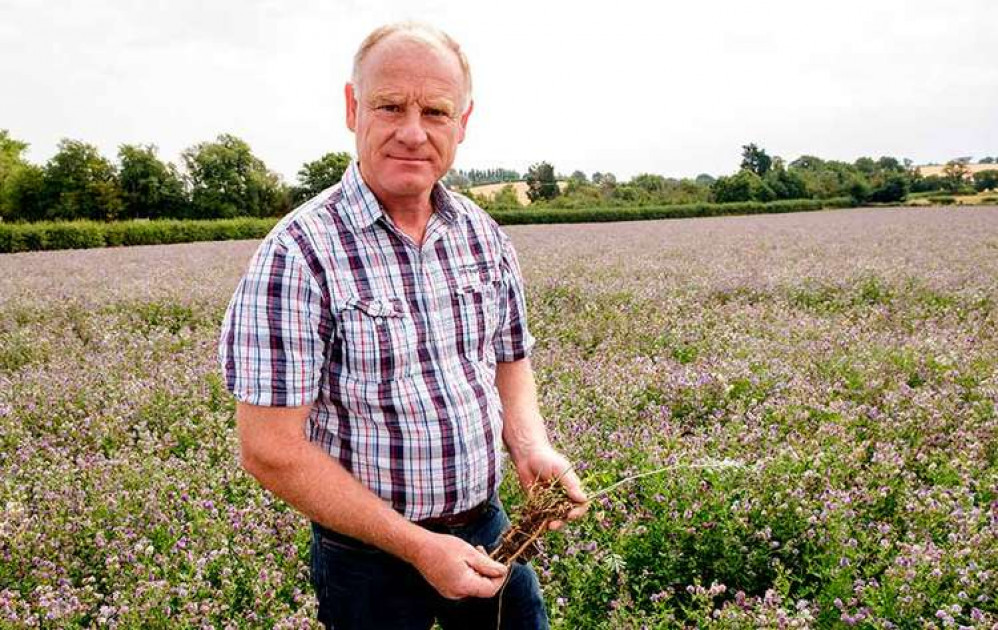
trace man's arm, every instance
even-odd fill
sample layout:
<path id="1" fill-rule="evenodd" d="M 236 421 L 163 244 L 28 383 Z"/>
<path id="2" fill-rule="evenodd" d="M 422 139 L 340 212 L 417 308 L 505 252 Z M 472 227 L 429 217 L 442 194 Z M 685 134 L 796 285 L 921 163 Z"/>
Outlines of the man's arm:
<path id="1" fill-rule="evenodd" d="M 373 545 L 410 563 L 445 597 L 455 599 L 466 597 L 492 597 L 504 582 L 506 568 L 457 537 L 434 533 L 410 522 L 360 483 L 336 461 L 305 438 L 304 426 L 310 411 L 310 406 L 285 408 L 257 406 L 238 402 L 236 412 L 243 467 L 266 488 L 310 518 L 328 528 Z"/>
<path id="2" fill-rule="evenodd" d="M 497 362 L 496 384 L 503 407 L 503 438 L 515 467 L 522 486 L 527 490 L 536 481 L 560 477 L 561 483 L 569 497 L 580 505 L 570 512 L 567 520 L 573 520 L 582 516 L 587 508 L 587 498 L 577 474 L 569 468 L 571 463 L 551 446 L 537 400 L 536 386 L 529 357 L 510 362 Z M 553 522 L 551 528 L 556 529 L 561 526 L 561 522 Z"/>

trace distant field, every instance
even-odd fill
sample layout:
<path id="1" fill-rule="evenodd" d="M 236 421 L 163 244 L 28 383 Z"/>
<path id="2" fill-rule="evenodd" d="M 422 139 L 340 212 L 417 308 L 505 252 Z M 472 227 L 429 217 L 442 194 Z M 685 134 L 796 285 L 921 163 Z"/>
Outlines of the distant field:
<path id="1" fill-rule="evenodd" d="M 917 167 L 923 176 L 927 177 L 937 175 L 942 175 L 946 165 L 928 165 Z M 971 175 L 978 172 L 988 170 L 998 170 L 998 164 L 968 164 L 967 168 Z"/>
<path id="2" fill-rule="evenodd" d="M 485 196 L 490 198 L 494 196 L 507 185 L 512 185 L 517 195 L 519 202 L 524 205 L 530 205 L 530 200 L 527 194 L 527 186 L 526 182 L 508 182 L 504 183 L 490 184 L 472 187 L 470 190 L 475 194 Z M 559 182 L 559 188 L 563 190 L 567 184 L 564 182 Z"/>

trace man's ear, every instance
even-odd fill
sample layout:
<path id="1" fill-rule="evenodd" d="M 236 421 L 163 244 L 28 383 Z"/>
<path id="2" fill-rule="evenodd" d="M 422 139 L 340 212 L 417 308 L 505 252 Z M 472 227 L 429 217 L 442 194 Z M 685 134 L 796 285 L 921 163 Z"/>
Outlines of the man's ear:
<path id="1" fill-rule="evenodd" d="M 356 125 L 358 104 L 353 83 L 346 83 L 344 89 L 344 93 L 346 104 L 346 125 L 352 132 L 356 132 Z"/>
<path id="2" fill-rule="evenodd" d="M 458 142 L 463 142 L 465 135 L 468 121 L 473 109 L 474 101 L 470 100 L 467 109 L 461 116 L 459 120 L 460 124 L 460 132 Z"/>

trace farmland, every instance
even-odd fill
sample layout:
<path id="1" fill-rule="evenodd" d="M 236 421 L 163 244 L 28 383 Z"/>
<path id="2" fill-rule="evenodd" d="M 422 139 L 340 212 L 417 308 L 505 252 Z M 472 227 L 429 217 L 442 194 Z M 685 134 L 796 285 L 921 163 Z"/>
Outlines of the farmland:
<path id="1" fill-rule="evenodd" d="M 548 538 L 537 564 L 554 628 L 790 627 L 803 628 L 993 628 L 998 619 L 998 207 L 877 209 L 593 225 L 509 226 L 525 273 L 541 403 L 555 442 L 570 456 L 591 489 L 607 485 L 631 473 L 670 467 L 598 501 L 584 520 Z M 221 316 L 256 240 L 0 255 L 0 627 L 310 627 L 316 611 L 308 583 L 308 531 L 304 519 L 270 496 L 239 468 L 231 402 L 219 379 L 214 350 Z M 507 484 L 503 498 L 515 504 L 516 490 Z"/>

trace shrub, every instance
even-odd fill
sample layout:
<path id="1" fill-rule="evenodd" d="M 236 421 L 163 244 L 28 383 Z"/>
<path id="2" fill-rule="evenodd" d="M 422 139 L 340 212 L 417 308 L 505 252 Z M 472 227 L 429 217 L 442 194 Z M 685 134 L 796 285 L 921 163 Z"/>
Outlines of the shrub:
<path id="1" fill-rule="evenodd" d="M 935 204 L 944 205 L 953 205 L 956 201 L 955 197 L 948 195 L 936 195 L 934 196 L 928 196 L 929 201 Z"/>
<path id="2" fill-rule="evenodd" d="M 99 247 L 165 244 L 187 242 L 262 238 L 272 229 L 278 219 L 271 218 L 238 218 L 219 220 L 139 220 L 104 223 L 87 221 L 0 224 L 0 253 L 46 250 L 95 248 Z"/>

